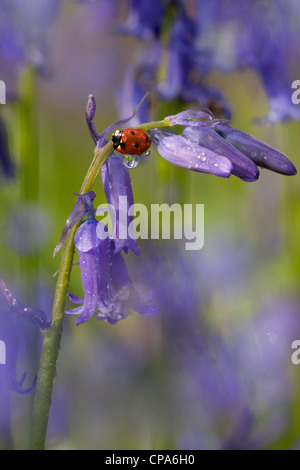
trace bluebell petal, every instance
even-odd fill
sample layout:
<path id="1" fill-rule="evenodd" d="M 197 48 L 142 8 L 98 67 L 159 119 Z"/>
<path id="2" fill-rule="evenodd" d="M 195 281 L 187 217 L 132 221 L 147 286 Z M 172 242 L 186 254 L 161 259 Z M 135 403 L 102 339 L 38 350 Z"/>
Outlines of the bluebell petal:
<path id="1" fill-rule="evenodd" d="M 46 330 L 50 327 L 50 323 L 48 321 L 47 316 L 44 311 L 34 308 L 30 307 L 19 302 L 8 288 L 2 277 L 0 275 L 0 288 L 8 304 L 16 313 L 22 317 L 27 321 L 35 325 L 42 331 Z"/>
<path id="2" fill-rule="evenodd" d="M 165 133 L 166 136 L 160 139 L 158 145 L 157 150 L 162 157 L 174 165 L 185 168 L 190 170 L 213 174 L 222 177 L 229 177 L 232 169 L 232 164 L 228 158 L 219 154 L 214 151 L 202 146 L 195 142 L 190 141 L 181 135 L 170 134 Z"/>
<path id="3" fill-rule="evenodd" d="M 103 185 L 108 204 L 110 204 L 114 207 L 116 214 L 116 221 L 115 234 L 116 238 L 115 243 L 115 251 L 116 253 L 123 250 L 127 253 L 130 250 L 137 255 L 139 256 L 140 250 L 137 244 L 137 240 L 130 237 L 128 233 L 128 226 L 133 219 L 133 216 L 128 216 L 128 208 L 133 205 L 134 201 L 133 197 L 132 186 L 129 171 L 123 164 L 122 157 L 111 155 L 106 161 L 102 167 L 101 173 L 102 177 Z M 119 225 L 123 218 L 128 222 L 128 225 L 124 227 Z M 124 206 L 120 206 L 120 200 L 125 201 Z M 122 233 L 122 239 L 120 236 Z"/>
<path id="4" fill-rule="evenodd" d="M 99 140 L 100 136 L 97 131 L 95 126 L 94 119 L 96 111 L 96 102 L 94 96 L 90 94 L 88 97 L 88 101 L 86 107 L 86 121 L 91 135 L 93 139 L 95 144 L 97 144 L 98 140 Z"/>
<path id="5" fill-rule="evenodd" d="M 186 110 L 175 114 L 177 115 L 167 116 L 165 119 L 169 122 L 171 126 L 178 125 L 188 126 L 195 127 L 201 127 L 207 125 L 211 126 L 212 122 L 212 116 L 207 109 L 207 111 L 190 110 Z M 207 122 L 200 121 L 201 119 L 204 120 L 204 118 Z"/>
<path id="6" fill-rule="evenodd" d="M 83 194 L 75 194 L 78 198 L 76 202 L 74 207 L 69 215 L 58 243 L 54 250 L 53 256 L 54 258 L 63 245 L 71 230 L 83 217 L 87 215 L 90 210 L 93 210 L 92 202 L 96 196 L 92 190 Z"/>
<path id="7" fill-rule="evenodd" d="M 295 175 L 297 171 L 293 163 L 283 154 L 277 150 L 252 136 L 224 124 L 217 124 L 214 128 L 225 140 L 231 144 L 255 163 L 255 164 L 281 174 L 290 175 Z"/>
<path id="8" fill-rule="evenodd" d="M 97 226 L 98 222 L 95 220 L 85 222 L 80 226 L 76 233 L 74 241 L 78 253 L 81 272 L 81 276 L 84 293 L 84 300 L 82 306 L 75 309 L 66 311 L 67 314 L 74 314 L 79 315 L 77 325 L 90 319 L 98 310 L 103 313 L 108 313 L 114 310 L 114 306 L 111 299 L 109 288 L 109 282 L 110 278 L 109 269 L 111 252 L 110 247 L 110 241 L 108 238 L 101 240 L 97 235 Z"/>
<path id="9" fill-rule="evenodd" d="M 232 174 L 247 182 L 251 182 L 257 180 L 259 176 L 259 171 L 255 164 L 247 157 L 228 142 L 221 137 L 218 133 L 211 128 L 206 127 L 195 130 L 189 128 L 185 129 L 184 134 L 188 139 L 204 147 L 213 151 L 217 154 L 225 156 L 232 164 Z"/>

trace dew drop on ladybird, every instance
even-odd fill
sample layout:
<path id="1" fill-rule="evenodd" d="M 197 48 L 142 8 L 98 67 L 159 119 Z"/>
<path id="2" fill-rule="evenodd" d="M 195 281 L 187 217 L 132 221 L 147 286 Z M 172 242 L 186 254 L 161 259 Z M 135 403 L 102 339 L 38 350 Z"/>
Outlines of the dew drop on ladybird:
<path id="1" fill-rule="evenodd" d="M 125 154 L 123 158 L 123 162 L 124 166 L 128 168 L 128 169 L 132 169 L 136 167 L 139 163 L 139 156 L 137 155 L 129 155 Z"/>

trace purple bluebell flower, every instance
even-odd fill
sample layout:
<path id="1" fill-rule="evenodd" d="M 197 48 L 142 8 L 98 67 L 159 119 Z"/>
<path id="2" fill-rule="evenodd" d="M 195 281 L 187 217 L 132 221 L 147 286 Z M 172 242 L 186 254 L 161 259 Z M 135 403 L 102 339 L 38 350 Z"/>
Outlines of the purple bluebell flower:
<path id="1" fill-rule="evenodd" d="M 9 307 L 15 312 L 27 321 L 35 325 L 42 331 L 47 329 L 50 327 L 50 323 L 48 321 L 47 316 L 44 311 L 26 305 L 19 302 L 8 288 L 1 276 L 0 277 L 0 288 L 6 300 Z"/>
<path id="2" fill-rule="evenodd" d="M 16 376 L 17 372 L 18 348 L 18 336 L 16 322 L 14 322 L 13 314 L 8 308 L 0 314 L 0 333 L 1 347 L 4 343 L 5 348 L 1 355 L 1 362 L 4 358 L 4 363 L 0 362 L 0 371 L 4 372 L 6 379 L 7 380 L 1 381 L 0 393 L 0 397 L 3 398 L 2 393 L 9 393 L 9 391 L 13 391 L 22 394 L 30 393 L 34 387 L 37 379 L 35 377 L 31 386 L 27 388 L 22 388 L 27 374 L 25 372 L 18 381 Z"/>
<path id="3" fill-rule="evenodd" d="M 16 26 L 16 18 L 14 17 L 12 4 L 7 0 L 3 0 L 1 5 L 0 26 L 0 33 L 1 37 L 0 46 L 0 62 L 1 78 L 6 84 L 7 90 L 7 100 L 15 98 L 17 85 L 17 79 L 25 60 L 22 37 L 20 32 Z"/>
<path id="4" fill-rule="evenodd" d="M 61 0 L 47 0 L 41 3 L 34 0 L 27 0 L 23 1 L 19 0 L 12 0 L 11 3 L 16 27 L 21 34 L 22 38 L 25 61 L 33 65 L 41 73 L 47 73 L 46 58 L 46 30 L 56 17 L 61 6 Z"/>
<path id="5" fill-rule="evenodd" d="M 197 43 L 197 24 L 194 18 L 189 18 L 182 2 L 178 2 L 176 13 L 170 28 L 168 49 L 167 50 L 167 69 L 165 77 L 157 86 L 157 93 L 160 98 L 167 101 L 179 99 L 185 102 L 192 102 L 196 103 L 200 100 L 208 106 L 214 108 L 214 112 L 218 117 L 231 118 L 231 111 L 229 106 L 222 94 L 216 87 L 209 86 L 205 81 L 205 77 L 210 67 L 206 67 L 209 62 L 209 57 L 205 57 L 201 49 Z"/>
<path id="6" fill-rule="evenodd" d="M 27 335 L 31 332 L 31 345 L 34 337 L 30 329 L 31 325 L 38 328 L 38 334 L 49 328 L 50 324 L 44 311 L 30 307 L 19 302 L 7 286 L 1 276 L 0 279 L 0 288 L 3 295 L 0 300 L 0 384 L 0 441 L 3 433 L 9 433 L 10 409 L 10 392 L 15 392 L 22 395 L 30 393 L 36 385 L 36 375 L 29 386 L 24 386 L 28 373 L 23 373 L 20 379 L 17 378 L 17 371 L 20 367 L 22 342 L 27 341 Z"/>
<path id="7" fill-rule="evenodd" d="M 142 39 L 150 39 L 154 37 L 159 37 L 163 23 L 164 15 L 166 8 L 165 2 L 161 0 L 152 0 L 151 2 L 147 1 L 142 2 L 138 0 L 129 0 L 128 15 L 126 21 L 119 26 L 119 31 L 123 33 L 130 34 Z"/>
<path id="8" fill-rule="evenodd" d="M 103 185 L 108 204 L 112 205 L 115 211 L 114 216 L 115 216 L 114 231 L 113 237 L 115 238 L 115 251 L 116 253 L 122 250 L 127 254 L 129 249 L 137 255 L 139 255 L 140 250 L 137 244 L 137 240 L 130 237 L 128 233 L 128 228 L 134 217 L 127 214 L 134 202 L 131 181 L 128 168 L 124 166 L 122 157 L 116 156 L 111 156 L 106 161 L 101 169 Z"/>
<path id="9" fill-rule="evenodd" d="M 70 294 L 70 300 L 74 303 L 83 305 L 72 310 L 67 310 L 66 313 L 78 315 L 77 325 L 87 321 L 93 316 L 98 319 L 106 321 L 113 324 L 128 316 L 130 309 L 135 309 L 140 313 L 144 315 L 155 313 L 157 310 L 139 297 L 131 284 L 126 265 L 120 253 L 115 253 L 115 248 L 114 241 L 109 238 L 107 228 L 103 223 L 99 222 L 95 219 L 94 212 L 91 204 L 87 220 L 81 225 L 77 231 L 74 239 L 79 258 L 84 295 L 83 300 L 74 295 Z"/>
<path id="10" fill-rule="evenodd" d="M 199 111 L 189 110 L 164 118 L 173 125 L 182 125 L 186 127 L 180 135 L 156 129 L 150 131 L 153 142 L 157 144 L 157 149 L 161 156 L 174 165 L 200 172 L 208 173 L 223 177 L 228 177 L 232 174 L 247 182 L 258 180 L 259 172 L 258 165 L 279 173 L 290 175 L 296 174 L 296 169 L 287 157 L 278 151 L 249 135 L 230 127 L 221 120 L 214 120 L 208 111 Z M 205 123 L 200 120 L 206 118 Z"/>
<path id="11" fill-rule="evenodd" d="M 61 4 L 61 0 L 47 0 L 43 2 L 37 2 L 34 0 L 26 0 L 23 2 L 19 0 L 3 0 L 1 5 L 0 32 L 1 39 L 0 44 L 0 61 L 1 77 L 7 85 L 7 95 L 8 99 L 14 99 L 17 95 L 17 83 L 19 74 L 24 66 L 31 65 L 42 74 L 48 73 L 48 69 L 46 57 L 46 51 L 47 47 L 46 34 L 47 29 L 56 17 Z"/>
<path id="12" fill-rule="evenodd" d="M 269 104 L 269 109 L 265 121 L 272 122 L 283 121 L 287 119 L 300 119 L 299 108 L 291 103 L 291 83 L 299 71 L 299 25 L 300 21 L 298 7 L 293 1 L 276 0 L 272 3 L 255 0 L 250 3 L 245 0 L 239 2 L 223 0 L 213 0 L 209 2 L 198 1 L 197 23 L 198 27 L 198 43 L 205 56 L 209 57 L 208 65 L 211 70 L 216 69 L 226 72 L 250 68 L 256 72 L 261 80 L 265 90 Z M 261 49 L 263 43 L 263 52 Z"/>
<path id="13" fill-rule="evenodd" d="M 111 255 L 111 242 L 108 237 L 104 239 L 98 238 L 97 231 L 97 227 L 98 223 L 93 216 L 89 216 L 89 219 L 80 226 L 75 235 L 75 246 L 78 252 L 83 288 L 85 296 L 83 300 L 74 295 L 70 294 L 70 300 L 74 303 L 83 305 L 72 310 L 67 310 L 66 313 L 71 314 L 78 315 L 77 325 L 87 321 L 94 315 L 96 316 L 102 313 L 104 318 L 108 318 L 114 309 L 114 305 L 110 295 L 109 286 L 109 266 Z"/>
<path id="14" fill-rule="evenodd" d="M 292 162 L 283 154 L 267 144 L 260 141 L 254 137 L 239 130 L 235 129 L 224 123 L 219 123 L 214 126 L 214 130 L 224 139 L 249 158 L 257 165 L 261 167 L 266 168 L 275 172 L 287 175 L 294 175 L 298 172 Z"/>
<path id="15" fill-rule="evenodd" d="M 195 142 L 188 140 L 184 134 L 178 135 L 168 132 L 156 131 L 151 133 L 151 137 L 154 142 L 157 143 L 157 151 L 164 159 L 177 166 L 185 168 L 190 170 L 213 174 L 217 176 L 226 177 L 230 176 L 232 169 L 232 164 L 228 158 L 204 147 Z"/>

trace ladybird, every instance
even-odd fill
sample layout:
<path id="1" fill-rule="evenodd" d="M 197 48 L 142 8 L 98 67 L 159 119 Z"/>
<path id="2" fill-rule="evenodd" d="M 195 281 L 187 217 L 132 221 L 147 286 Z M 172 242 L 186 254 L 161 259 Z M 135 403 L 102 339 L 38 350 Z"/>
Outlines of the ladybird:
<path id="1" fill-rule="evenodd" d="M 151 140 L 148 134 L 140 129 L 130 128 L 122 130 L 117 130 L 113 133 L 112 138 L 113 145 L 114 149 L 123 154 L 138 155 L 145 154 L 148 150 L 151 144 Z"/>

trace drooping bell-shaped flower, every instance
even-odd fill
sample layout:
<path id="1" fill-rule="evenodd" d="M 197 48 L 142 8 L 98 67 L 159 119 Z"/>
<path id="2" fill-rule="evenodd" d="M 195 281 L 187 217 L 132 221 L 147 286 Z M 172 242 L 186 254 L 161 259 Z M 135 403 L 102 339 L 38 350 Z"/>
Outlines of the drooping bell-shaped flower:
<path id="1" fill-rule="evenodd" d="M 44 311 L 39 309 L 28 306 L 19 302 L 9 289 L 1 276 L 0 277 L 0 288 L 6 300 L 9 307 L 15 312 L 27 321 L 35 325 L 42 331 L 46 330 L 50 327 L 50 323 L 48 321 L 47 316 Z"/>
<path id="2" fill-rule="evenodd" d="M 88 218 L 79 228 L 76 232 L 74 242 L 78 253 L 84 294 L 83 301 L 76 296 L 70 294 L 70 300 L 74 303 L 82 303 L 82 305 L 72 310 L 66 311 L 66 313 L 78 315 L 77 325 L 88 320 L 99 311 L 105 314 L 109 314 L 114 310 L 114 306 L 110 297 L 109 288 L 109 267 L 111 255 L 110 241 L 107 237 L 102 239 L 98 237 L 97 230 L 98 223 L 93 211 L 89 213 Z"/>
<path id="3" fill-rule="evenodd" d="M 247 182 L 251 182 L 257 180 L 259 176 L 258 166 L 267 168 L 273 171 L 287 175 L 294 175 L 297 171 L 294 165 L 285 155 L 261 141 L 243 132 L 229 126 L 224 120 L 212 119 L 212 115 L 206 108 L 205 111 L 188 110 L 164 119 L 172 125 L 181 125 L 185 127 L 180 135 L 158 129 L 149 130 L 152 140 L 157 146 L 157 150 L 161 156 L 174 165 L 195 171 L 213 174 L 217 176 L 228 177 L 232 174 Z"/>
<path id="4" fill-rule="evenodd" d="M 125 262 L 120 252 L 115 253 L 115 242 L 108 237 L 108 232 L 106 226 L 95 219 L 92 203 L 88 215 L 88 219 L 80 226 L 75 235 L 74 243 L 78 253 L 81 272 L 82 283 L 84 292 L 84 299 L 81 299 L 73 294 L 69 295 L 71 302 L 82 305 L 72 310 L 67 310 L 66 313 L 78 315 L 77 325 L 87 321 L 94 315 L 97 319 L 106 321 L 113 324 L 127 317 L 131 309 L 135 309 L 139 313 L 146 315 L 156 313 L 157 310 L 148 303 L 143 301 L 136 293 L 129 277 Z"/>
<path id="5" fill-rule="evenodd" d="M 114 209 L 114 227 L 115 249 L 116 253 L 122 250 L 122 249 L 127 253 L 129 249 L 133 252 L 138 255 L 140 250 L 137 244 L 137 240 L 129 236 L 128 232 L 128 228 L 134 216 L 128 214 L 129 208 L 134 204 L 131 181 L 128 168 L 123 165 L 122 157 L 116 156 L 112 156 L 107 159 L 102 168 L 102 178 L 104 190 L 106 195 L 107 201 Z"/>
<path id="6" fill-rule="evenodd" d="M 298 172 L 292 162 L 283 154 L 277 150 L 252 136 L 241 131 L 233 128 L 228 125 L 223 123 L 219 123 L 214 126 L 214 128 L 220 136 L 253 161 L 257 165 L 261 167 L 266 168 L 275 172 L 287 175 L 293 175 Z"/>
<path id="7" fill-rule="evenodd" d="M 30 323 L 37 327 L 41 333 L 51 327 L 45 311 L 20 303 L 8 287 L 0 275 L 0 289 L 6 302 L 3 306 L 1 297 L 0 326 L 0 431 L 7 418 L 7 408 L 9 397 L 9 392 L 12 391 L 22 394 L 30 393 L 36 384 L 36 376 L 29 387 L 23 387 L 27 374 L 24 372 L 19 380 L 17 378 L 17 369 L 19 353 L 19 341 L 22 336 L 26 336 L 24 329 L 24 323 Z"/>

